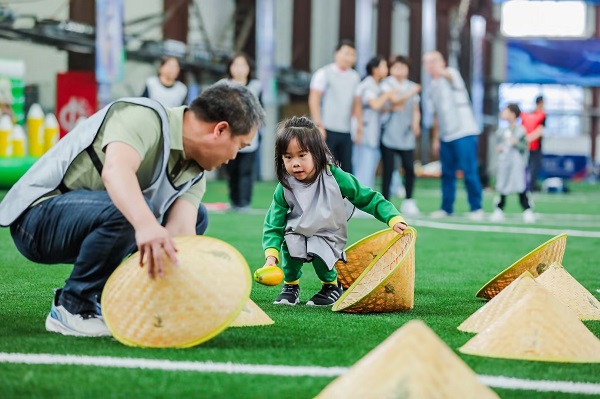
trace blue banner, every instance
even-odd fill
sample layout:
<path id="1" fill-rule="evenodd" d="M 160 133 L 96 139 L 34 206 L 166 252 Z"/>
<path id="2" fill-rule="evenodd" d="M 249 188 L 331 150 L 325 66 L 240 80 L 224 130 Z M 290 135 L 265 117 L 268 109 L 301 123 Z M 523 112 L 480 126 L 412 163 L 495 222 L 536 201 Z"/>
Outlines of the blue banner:
<path id="1" fill-rule="evenodd" d="M 124 75 L 123 27 L 123 20 L 124 0 L 96 0 L 96 79 L 98 83 L 108 84 L 118 82 L 122 80 Z"/>
<path id="2" fill-rule="evenodd" d="M 571 179 L 580 179 L 585 177 L 587 166 L 588 157 L 581 155 L 561 155 L 543 154 L 542 167 L 540 177 L 543 179 L 551 177 L 557 177 Z"/>
<path id="3" fill-rule="evenodd" d="M 585 3 L 596 4 L 600 5 L 600 0 L 581 0 L 584 1 Z M 510 1 L 511 0 L 495 0 L 492 2 L 497 3 L 502 3 Z M 557 1 L 574 1 L 572 0 L 554 0 Z"/>
<path id="4" fill-rule="evenodd" d="M 592 87 L 600 87 L 600 40 L 595 39 L 583 40 L 552 40 L 537 39 L 533 40 L 515 40 L 507 42 L 507 66 L 506 83 L 559 84 L 569 84 Z"/>

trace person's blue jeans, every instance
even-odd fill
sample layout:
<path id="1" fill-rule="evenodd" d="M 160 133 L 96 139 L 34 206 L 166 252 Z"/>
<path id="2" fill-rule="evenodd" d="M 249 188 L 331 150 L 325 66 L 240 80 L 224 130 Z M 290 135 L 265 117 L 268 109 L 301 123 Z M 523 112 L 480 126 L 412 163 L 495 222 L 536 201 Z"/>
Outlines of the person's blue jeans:
<path id="1" fill-rule="evenodd" d="M 96 311 L 96 296 L 100 295 L 108 278 L 126 256 L 136 250 L 135 233 L 133 227 L 115 206 L 105 191 L 74 190 L 44 201 L 28 210 L 9 227 L 17 249 L 28 259 L 34 262 L 44 264 L 73 263 L 73 269 L 63 288 L 59 301 L 68 311 L 74 314 L 92 313 Z M 205 206 L 199 207 L 196 229 L 199 235 L 204 233 L 208 225 L 208 216 Z"/>
<path id="2" fill-rule="evenodd" d="M 372 189 L 375 189 L 375 182 L 377 167 L 381 157 L 381 150 L 377 147 L 371 147 L 364 145 L 357 145 L 355 144 L 353 148 L 352 161 L 354 175 L 361 184 Z"/>
<path id="3" fill-rule="evenodd" d="M 468 136 L 449 142 L 440 142 L 440 158 L 442 173 L 442 202 L 441 209 L 445 211 L 449 214 L 453 214 L 453 208 L 456 192 L 456 171 L 462 169 L 471 212 L 482 208 L 482 189 L 478 173 L 477 148 L 478 136 Z"/>

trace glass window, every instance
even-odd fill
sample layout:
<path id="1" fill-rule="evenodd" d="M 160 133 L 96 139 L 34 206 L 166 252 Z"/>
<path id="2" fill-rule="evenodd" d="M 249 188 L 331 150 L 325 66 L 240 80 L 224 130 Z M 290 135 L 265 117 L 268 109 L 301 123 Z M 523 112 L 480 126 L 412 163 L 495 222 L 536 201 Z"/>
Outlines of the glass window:
<path id="1" fill-rule="evenodd" d="M 502 3 L 501 20 L 501 30 L 503 35 L 510 37 L 586 37 L 588 32 L 586 28 L 587 17 L 586 12 L 586 4 L 582 1 L 522 1 L 515 0 Z"/>
<path id="2" fill-rule="evenodd" d="M 517 103 L 523 112 L 533 111 L 535 108 L 535 98 L 541 95 L 544 97 L 544 108 L 547 116 L 544 134 L 547 137 L 576 137 L 582 135 L 583 131 L 582 126 L 582 115 L 584 103 L 584 89 L 578 86 L 568 85 L 511 84 L 505 83 L 500 85 L 499 90 L 499 99 L 500 109 L 504 108 L 508 103 Z M 499 126 L 504 126 L 505 121 L 499 121 Z"/>

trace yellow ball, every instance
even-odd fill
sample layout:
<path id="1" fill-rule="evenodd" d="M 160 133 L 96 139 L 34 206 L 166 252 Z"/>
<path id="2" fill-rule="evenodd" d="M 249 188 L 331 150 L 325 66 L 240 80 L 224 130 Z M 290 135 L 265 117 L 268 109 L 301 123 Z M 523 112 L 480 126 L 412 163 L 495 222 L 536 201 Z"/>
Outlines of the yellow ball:
<path id="1" fill-rule="evenodd" d="M 253 277 L 255 281 L 261 284 L 269 286 L 274 286 L 280 284 L 284 278 L 284 274 L 281 268 L 273 265 L 265 266 L 256 270 Z"/>

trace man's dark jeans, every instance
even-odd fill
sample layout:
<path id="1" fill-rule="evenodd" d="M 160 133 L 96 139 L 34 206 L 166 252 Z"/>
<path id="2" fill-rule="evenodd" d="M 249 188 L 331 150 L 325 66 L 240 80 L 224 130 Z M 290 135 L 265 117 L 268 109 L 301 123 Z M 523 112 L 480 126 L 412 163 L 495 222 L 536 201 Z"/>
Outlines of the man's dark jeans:
<path id="1" fill-rule="evenodd" d="M 59 301 L 70 313 L 77 314 L 96 312 L 96 296 L 100 295 L 108 278 L 126 256 L 136 250 L 135 232 L 132 226 L 115 206 L 105 191 L 74 190 L 44 201 L 28 210 L 10 226 L 12 237 L 19 251 L 31 261 L 44 264 L 71 263 L 74 268 L 66 281 Z M 196 230 L 199 235 L 204 233 L 208 225 L 208 215 L 205 207 L 201 205 L 199 209 Z"/>

